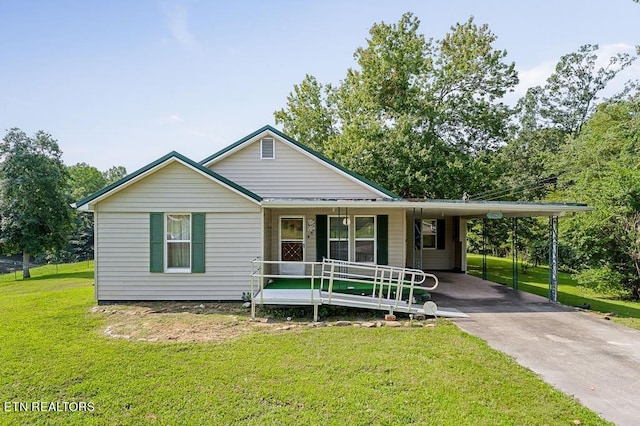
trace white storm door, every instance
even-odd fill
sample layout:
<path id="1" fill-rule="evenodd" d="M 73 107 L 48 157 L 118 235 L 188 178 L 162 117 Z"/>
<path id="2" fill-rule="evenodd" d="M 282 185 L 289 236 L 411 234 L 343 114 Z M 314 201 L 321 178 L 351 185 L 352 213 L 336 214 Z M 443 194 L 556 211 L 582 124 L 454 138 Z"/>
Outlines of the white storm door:
<path id="1" fill-rule="evenodd" d="M 280 217 L 280 260 L 287 262 L 304 262 L 305 238 L 304 217 Z M 285 264 L 281 265 L 280 273 L 286 275 L 303 275 L 305 270 L 304 263 L 299 265 L 291 264 Z"/>

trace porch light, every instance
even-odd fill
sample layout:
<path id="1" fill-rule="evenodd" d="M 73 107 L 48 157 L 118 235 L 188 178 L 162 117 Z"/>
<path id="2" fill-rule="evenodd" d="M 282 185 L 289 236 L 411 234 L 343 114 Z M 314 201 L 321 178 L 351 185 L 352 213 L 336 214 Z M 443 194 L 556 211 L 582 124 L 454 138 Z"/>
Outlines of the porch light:
<path id="1" fill-rule="evenodd" d="M 350 224 L 350 218 L 348 217 L 344 217 L 346 218 L 343 218 L 342 222 L 344 226 L 349 226 Z"/>

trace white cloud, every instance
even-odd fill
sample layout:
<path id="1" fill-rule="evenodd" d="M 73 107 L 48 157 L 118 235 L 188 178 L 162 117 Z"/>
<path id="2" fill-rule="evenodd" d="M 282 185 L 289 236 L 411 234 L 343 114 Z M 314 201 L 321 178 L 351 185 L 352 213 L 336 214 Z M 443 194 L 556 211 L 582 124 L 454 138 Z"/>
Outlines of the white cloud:
<path id="1" fill-rule="evenodd" d="M 167 116 L 166 120 L 172 122 L 184 122 L 184 119 L 181 117 L 175 114 L 174 114 Z"/>
<path id="2" fill-rule="evenodd" d="M 169 114 L 169 115 L 162 117 L 156 121 L 159 124 L 165 124 L 182 123 L 185 121 L 182 117 L 176 114 Z"/>
<path id="3" fill-rule="evenodd" d="M 164 14 L 167 19 L 168 28 L 174 40 L 178 42 L 179 45 L 186 49 L 193 50 L 198 50 L 199 47 L 196 39 L 189 27 L 189 18 L 187 8 L 181 4 L 176 4 L 172 5 L 164 4 L 162 8 Z"/>
<path id="4" fill-rule="evenodd" d="M 525 94 L 528 89 L 535 86 L 543 85 L 547 79 L 555 70 L 555 67 L 558 59 L 547 60 L 528 69 L 518 69 L 518 73 L 520 82 L 515 88 L 514 92 L 519 97 Z"/>

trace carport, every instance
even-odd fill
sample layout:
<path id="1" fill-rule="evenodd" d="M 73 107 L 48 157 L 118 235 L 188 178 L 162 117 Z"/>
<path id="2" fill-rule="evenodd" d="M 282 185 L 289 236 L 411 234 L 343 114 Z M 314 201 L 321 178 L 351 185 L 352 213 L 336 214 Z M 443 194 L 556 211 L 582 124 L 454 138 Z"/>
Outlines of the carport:
<path id="1" fill-rule="evenodd" d="M 482 277 L 486 279 L 487 270 L 486 253 L 487 235 L 485 231 L 488 221 L 509 219 L 511 223 L 512 234 L 513 288 L 518 289 L 518 252 L 517 248 L 518 238 L 518 219 L 528 217 L 548 217 L 549 271 L 549 301 L 557 302 L 558 274 L 558 223 L 560 218 L 567 215 L 590 211 L 594 209 L 585 204 L 569 203 L 545 203 L 451 200 L 425 200 L 413 199 L 400 202 L 405 206 L 408 228 L 407 265 L 414 268 L 434 270 L 422 262 L 425 257 L 423 244 L 418 242 L 421 238 L 421 229 L 425 218 L 451 218 L 453 223 L 452 230 L 454 239 L 460 245 L 456 248 L 460 261 L 456 261 L 454 270 L 461 272 L 466 272 L 466 233 L 467 221 L 473 219 L 481 219 L 483 226 L 483 254 Z"/>

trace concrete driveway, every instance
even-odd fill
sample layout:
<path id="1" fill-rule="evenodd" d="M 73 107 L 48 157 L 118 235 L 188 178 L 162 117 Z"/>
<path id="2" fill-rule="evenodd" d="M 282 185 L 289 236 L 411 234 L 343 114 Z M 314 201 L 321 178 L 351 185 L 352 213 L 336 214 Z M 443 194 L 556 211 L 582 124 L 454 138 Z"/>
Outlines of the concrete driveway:
<path id="1" fill-rule="evenodd" d="M 438 305 L 456 308 L 468 314 L 470 318 L 453 320 L 461 329 L 486 341 L 490 346 L 515 358 L 517 362 L 540 375 L 544 380 L 565 393 L 573 396 L 585 406 L 598 413 L 604 418 L 619 425 L 640 425 L 640 398 L 637 393 L 640 382 L 640 332 L 614 323 L 592 313 L 579 311 L 549 302 L 546 298 L 514 290 L 506 286 L 485 281 L 468 275 L 451 273 L 437 273 L 441 284 L 432 294 L 432 298 Z"/>

